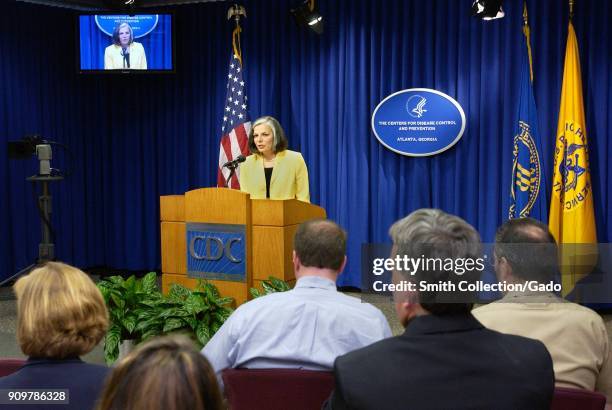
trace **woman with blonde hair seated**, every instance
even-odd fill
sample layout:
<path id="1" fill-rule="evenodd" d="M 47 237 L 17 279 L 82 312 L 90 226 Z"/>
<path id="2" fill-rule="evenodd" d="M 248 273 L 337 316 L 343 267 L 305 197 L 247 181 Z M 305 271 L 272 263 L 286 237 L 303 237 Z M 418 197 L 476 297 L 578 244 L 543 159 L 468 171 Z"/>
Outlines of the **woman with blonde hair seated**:
<path id="1" fill-rule="evenodd" d="M 17 299 L 17 338 L 23 353 L 29 357 L 25 365 L 15 373 L 0 379 L 0 389 L 36 389 L 47 392 L 53 389 L 63 389 L 67 393 L 63 396 L 59 393 L 52 395 L 56 404 L 50 399 L 32 406 L 37 409 L 90 409 L 94 406 L 104 380 L 109 370 L 107 367 L 85 363 L 78 357 L 91 351 L 103 339 L 108 327 L 108 314 L 102 295 L 91 279 L 82 271 L 74 267 L 58 262 L 48 262 L 17 281 L 14 288 Z M 15 404 L 14 408 L 23 410 L 30 407 L 22 404 Z M 2 409 L 14 407 L 3 403 Z"/>
<path id="2" fill-rule="evenodd" d="M 205 357 L 195 348 L 190 340 L 181 336 L 168 336 L 155 338 L 141 345 L 118 363 L 107 380 L 97 410 L 138 410 L 142 409 L 153 410 L 220 410 L 224 408 L 223 401 L 213 369 Z"/>

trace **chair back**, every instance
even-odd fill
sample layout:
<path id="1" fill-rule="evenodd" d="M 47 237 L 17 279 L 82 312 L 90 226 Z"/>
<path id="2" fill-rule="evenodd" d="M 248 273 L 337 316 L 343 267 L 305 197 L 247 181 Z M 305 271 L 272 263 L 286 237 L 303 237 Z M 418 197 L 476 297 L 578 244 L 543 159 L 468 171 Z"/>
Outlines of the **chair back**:
<path id="1" fill-rule="evenodd" d="M 222 374 L 226 395 L 231 410 L 318 410 L 331 393 L 335 384 L 332 372 L 300 370 L 292 369 L 226 369 Z"/>
<path id="2" fill-rule="evenodd" d="M 0 377 L 3 377 L 12 374 L 25 364 L 27 362 L 23 359 L 0 358 Z"/>
<path id="3" fill-rule="evenodd" d="M 577 409 L 584 410 L 603 410 L 606 403 L 606 397 L 602 394 L 586 390 L 575 389 L 556 387 L 551 405 L 551 410 L 573 410 Z"/>

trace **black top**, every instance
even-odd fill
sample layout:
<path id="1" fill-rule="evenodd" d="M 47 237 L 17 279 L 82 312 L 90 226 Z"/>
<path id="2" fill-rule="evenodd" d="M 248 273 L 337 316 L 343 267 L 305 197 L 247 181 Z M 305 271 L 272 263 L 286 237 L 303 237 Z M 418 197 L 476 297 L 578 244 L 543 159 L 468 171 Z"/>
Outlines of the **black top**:
<path id="1" fill-rule="evenodd" d="M 269 167 L 271 168 L 264 168 L 266 183 L 266 198 L 270 198 L 270 185 L 273 168 L 274 167 Z"/>
<path id="2" fill-rule="evenodd" d="M 436 316 L 426 315 L 413 318 L 402 335 L 385 339 L 337 358 L 335 362 L 335 390 L 328 402 L 326 409 L 341 410 L 347 409 L 370 410 L 421 409 L 549 409 L 554 387 L 554 376 L 551 357 L 542 342 L 513 335 L 502 334 L 485 328 L 471 315 Z"/>

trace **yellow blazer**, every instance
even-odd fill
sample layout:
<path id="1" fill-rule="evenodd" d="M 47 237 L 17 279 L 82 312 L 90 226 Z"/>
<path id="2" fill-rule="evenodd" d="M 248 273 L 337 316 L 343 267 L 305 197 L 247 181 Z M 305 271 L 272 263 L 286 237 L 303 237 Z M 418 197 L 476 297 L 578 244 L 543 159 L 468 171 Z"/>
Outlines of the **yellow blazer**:
<path id="1" fill-rule="evenodd" d="M 297 199 L 306 202 L 310 202 L 309 189 L 308 173 L 306 165 L 302 155 L 298 152 L 285 150 L 277 153 L 275 165 L 273 169 L 270 184 L 270 199 Z M 266 185 L 264 169 L 263 156 L 256 154 L 251 154 L 240 167 L 240 183 L 241 191 L 249 193 L 252 199 L 266 199 Z"/>

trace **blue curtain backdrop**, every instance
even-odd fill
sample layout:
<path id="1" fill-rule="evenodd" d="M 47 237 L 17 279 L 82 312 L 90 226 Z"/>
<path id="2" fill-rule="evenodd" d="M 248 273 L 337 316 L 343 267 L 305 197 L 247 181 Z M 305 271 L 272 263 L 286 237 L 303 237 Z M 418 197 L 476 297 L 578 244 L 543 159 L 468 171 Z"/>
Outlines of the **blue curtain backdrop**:
<path id="1" fill-rule="evenodd" d="M 77 47 L 80 49 L 80 63 L 79 67 L 84 70 L 104 70 L 104 56 L 105 48 L 112 43 L 112 38 L 100 30 L 96 23 L 94 15 L 80 15 L 78 24 L 79 39 Z M 157 25 L 151 33 L 135 40 L 142 44 L 146 54 L 148 69 L 161 70 L 172 70 L 172 32 L 171 15 L 167 14 L 160 14 Z"/>
<path id="2" fill-rule="evenodd" d="M 486 23 L 470 17 L 469 2 L 452 0 L 420 1 L 339 0 L 317 2 L 325 19 L 325 33 L 320 37 L 296 27 L 287 10 L 297 1 L 245 0 L 248 17 L 243 23 L 242 45 L 252 118 L 269 113 L 279 118 L 289 137 L 291 148 L 302 152 L 309 168 L 312 201 L 326 208 L 329 216 L 345 227 L 349 234 L 349 265 L 339 284 L 358 285 L 360 248 L 363 243 L 388 241 L 387 230 L 394 221 L 419 207 L 435 207 L 460 215 L 475 226 L 487 242 L 508 213 L 513 121 L 517 103 L 521 44 L 522 0 L 505 1 L 506 18 Z M 7 161 L 5 142 L 35 131 L 69 146 L 74 154 L 73 175 L 52 187 L 58 258 L 83 267 L 102 265 L 128 269 L 157 269 L 160 265 L 158 196 L 214 185 L 232 24 L 226 20 L 227 2 L 176 7 L 177 74 L 158 76 L 81 76 L 75 71 L 74 14 L 64 9 L 9 2 L 0 17 L 0 101 L 0 276 L 7 276 L 34 260 L 40 236 L 38 218 L 27 177 L 35 172 L 37 161 Z M 612 213 L 609 198 L 612 176 L 607 160 L 611 156 L 612 110 L 610 3 L 596 0 L 581 0 L 576 7 L 574 19 L 580 46 L 598 234 L 600 242 L 610 241 Z M 453 96 L 465 109 L 467 124 L 465 135 L 455 147 L 432 158 L 407 158 L 391 152 L 377 142 L 370 129 L 370 116 L 379 101 L 392 92 L 413 87 L 431 87 Z M 551 173 L 568 21 L 567 1 L 528 1 L 534 57 L 535 95 L 543 142 L 543 166 Z M 57 148 L 54 166 L 67 167 L 69 162 Z"/>

